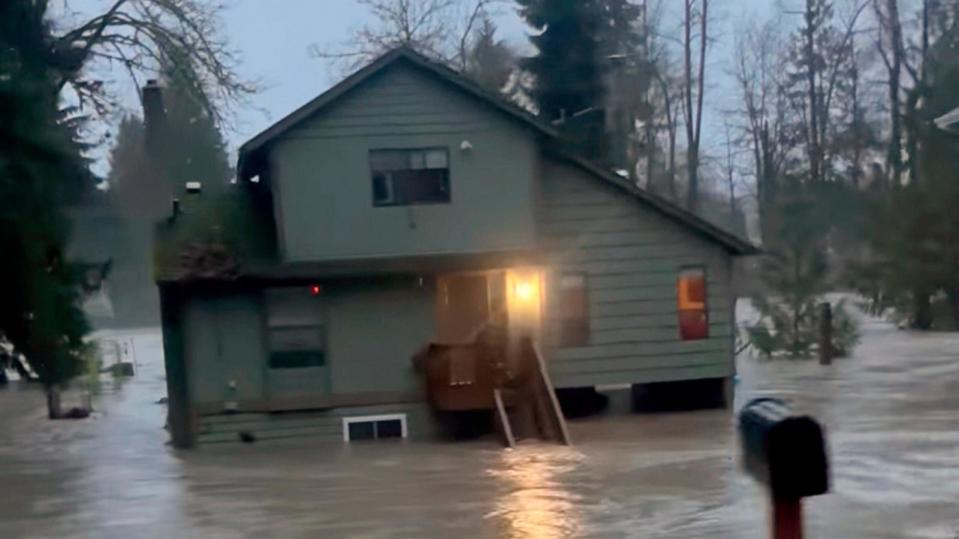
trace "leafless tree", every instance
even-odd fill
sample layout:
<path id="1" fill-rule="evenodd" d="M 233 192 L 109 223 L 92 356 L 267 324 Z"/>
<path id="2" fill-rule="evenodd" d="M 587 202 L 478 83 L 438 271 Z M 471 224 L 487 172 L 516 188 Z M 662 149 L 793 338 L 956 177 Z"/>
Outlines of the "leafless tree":
<path id="1" fill-rule="evenodd" d="M 708 28 L 709 15 L 708 10 L 710 0 L 684 0 L 683 31 L 683 52 L 684 58 L 683 97 L 687 147 L 687 157 L 686 161 L 687 171 L 687 192 L 686 205 L 692 212 L 698 208 L 699 183 L 699 154 L 701 137 L 703 102 L 705 91 L 705 79 L 706 57 L 709 39 Z M 698 48 L 698 61 L 695 66 L 696 74 L 694 77 L 693 50 Z M 698 25 L 698 35 L 693 31 Z"/>
<path id="2" fill-rule="evenodd" d="M 876 45 L 888 74 L 888 89 L 890 132 L 887 156 L 888 172 L 892 185 L 901 184 L 903 171 L 902 150 L 902 141 L 901 82 L 904 56 L 905 52 L 898 0 L 874 0 L 873 5 L 878 24 Z"/>
<path id="3" fill-rule="evenodd" d="M 781 170 L 788 149 L 784 132 L 784 123 L 786 112 L 786 100 L 783 87 L 785 64 L 784 44 L 781 39 L 782 27 L 777 19 L 764 22 L 751 21 L 738 27 L 736 33 L 732 74 L 737 86 L 739 105 L 732 111 L 732 115 L 739 119 L 739 128 L 744 136 L 737 138 L 751 153 L 760 229 L 764 235 L 767 231 L 767 212 L 774 199 Z"/>
<path id="4" fill-rule="evenodd" d="M 461 71 L 466 70 L 473 37 L 483 20 L 500 0 L 359 0 L 367 8 L 372 16 L 371 22 L 355 28 L 344 42 L 337 44 L 316 44 L 309 46 L 312 56 L 331 62 L 334 67 L 346 71 L 351 71 L 390 50 L 402 46 L 406 46 Z"/>
<path id="5" fill-rule="evenodd" d="M 58 89 L 72 91 L 82 106 L 90 106 L 100 113 L 107 113 L 115 103 L 107 82 L 96 76 L 97 66 L 105 63 L 121 66 L 138 86 L 147 78 L 157 77 L 160 66 L 172 59 L 186 64 L 181 67 L 193 74 L 197 97 L 220 124 L 227 120 L 231 109 L 256 90 L 253 84 L 240 78 L 235 71 L 238 59 L 222 32 L 221 16 L 225 6 L 216 0 L 116 0 L 103 11 L 57 33 L 56 48 L 68 52 L 72 65 L 59 82 Z"/>

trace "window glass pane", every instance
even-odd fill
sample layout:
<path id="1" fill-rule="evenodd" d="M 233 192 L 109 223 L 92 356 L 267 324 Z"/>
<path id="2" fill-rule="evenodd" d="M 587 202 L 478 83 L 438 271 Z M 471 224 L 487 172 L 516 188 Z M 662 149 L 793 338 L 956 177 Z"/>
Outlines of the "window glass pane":
<path id="1" fill-rule="evenodd" d="M 376 422 L 376 436 L 378 439 L 387 438 L 402 438 L 402 422 L 398 419 L 394 419 L 392 420 L 384 420 Z"/>
<path id="2" fill-rule="evenodd" d="M 395 150 L 372 150 L 370 156 L 373 202 L 375 206 L 445 203 L 450 201 L 449 166 L 448 151 L 444 148 Z"/>
<path id="3" fill-rule="evenodd" d="M 276 351 L 291 350 L 313 350 L 322 351 L 324 347 L 321 328 L 316 326 L 309 326 L 305 327 L 292 327 L 270 328 L 270 340 L 272 349 Z"/>
<path id="4" fill-rule="evenodd" d="M 426 152 L 425 157 L 425 167 L 431 169 L 444 169 L 448 168 L 448 152 L 444 149 L 434 149 Z"/>
<path id="5" fill-rule="evenodd" d="M 425 152 L 419 151 L 410 151 L 409 154 L 409 168 L 413 170 L 418 170 L 426 168 Z"/>
<path id="6" fill-rule="evenodd" d="M 706 287 L 704 270 L 700 268 L 693 268 L 691 269 L 685 269 L 680 272 L 677 286 L 678 306 L 679 310 L 705 309 L 706 295 Z"/>
<path id="7" fill-rule="evenodd" d="M 366 422 L 352 422 L 348 424 L 348 433 L 350 441 L 365 440 L 372 440 L 376 438 L 374 427 L 374 422 L 364 421 Z"/>
<path id="8" fill-rule="evenodd" d="M 389 173 L 374 172 L 373 179 L 373 192 L 374 202 L 378 204 L 388 204 L 394 202 L 392 183 Z"/>
<path id="9" fill-rule="evenodd" d="M 321 367 L 325 365 L 325 355 L 322 351 L 302 350 L 289 350 L 287 351 L 275 351 L 270 354 L 269 363 L 269 368 L 274 369 L 304 368 L 311 367 Z"/>
<path id="10" fill-rule="evenodd" d="M 407 152 L 402 150 L 375 150 L 370 152 L 370 163 L 372 171 L 382 171 L 401 170 L 409 167 L 409 158 Z"/>
<path id="11" fill-rule="evenodd" d="M 682 340 L 699 340 L 708 338 L 708 317 L 706 312 L 702 310 L 688 310 L 679 312 L 679 320 L 680 336 Z"/>

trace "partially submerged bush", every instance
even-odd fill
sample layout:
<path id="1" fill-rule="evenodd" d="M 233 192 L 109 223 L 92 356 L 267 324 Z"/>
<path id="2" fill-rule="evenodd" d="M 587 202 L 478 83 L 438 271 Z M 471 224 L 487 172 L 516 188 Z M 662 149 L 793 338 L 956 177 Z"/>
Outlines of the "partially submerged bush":
<path id="1" fill-rule="evenodd" d="M 812 298 L 799 304 L 790 304 L 759 297 L 752 300 L 754 306 L 760 313 L 760 319 L 746 330 L 749 343 L 762 357 L 810 358 L 819 348 L 819 302 Z M 832 345 L 836 357 L 848 357 L 860 340 L 859 325 L 847 306 L 845 298 L 831 304 L 832 314 Z"/>

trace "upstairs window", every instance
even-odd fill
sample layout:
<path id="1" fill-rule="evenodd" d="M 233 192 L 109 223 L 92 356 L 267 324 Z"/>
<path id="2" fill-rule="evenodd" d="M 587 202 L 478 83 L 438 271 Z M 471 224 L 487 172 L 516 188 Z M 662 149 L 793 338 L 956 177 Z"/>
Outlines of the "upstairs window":
<path id="1" fill-rule="evenodd" d="M 589 344 L 590 330 L 588 311 L 588 300 L 586 282 L 586 276 L 581 273 L 569 273 L 560 275 L 558 285 L 559 346 L 570 347 L 584 346 Z"/>
<path id="2" fill-rule="evenodd" d="M 450 203 L 449 162 L 448 150 L 444 148 L 427 148 L 423 149 L 389 150 L 371 150 L 369 156 L 372 178 L 373 206 L 405 206 L 409 205 Z"/>
<path id="3" fill-rule="evenodd" d="M 706 282 L 704 268 L 685 268 L 680 271 L 677 286 L 679 321 L 680 339 L 685 340 L 699 340 L 708 338 L 708 316 L 706 308 Z"/>
<path id="4" fill-rule="evenodd" d="M 321 299 L 318 286 L 310 287 L 294 287 L 274 288 L 266 290 L 267 326 L 270 351 L 269 364 L 270 369 L 286 369 L 325 366 L 326 360 L 325 325 L 320 303 Z"/>

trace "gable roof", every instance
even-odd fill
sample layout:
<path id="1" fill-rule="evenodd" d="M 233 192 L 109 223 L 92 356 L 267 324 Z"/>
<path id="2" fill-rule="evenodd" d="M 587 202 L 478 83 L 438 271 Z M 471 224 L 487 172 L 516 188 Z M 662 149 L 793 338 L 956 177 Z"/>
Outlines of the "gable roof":
<path id="1" fill-rule="evenodd" d="M 560 148 L 561 137 L 555 129 L 531 114 L 482 88 L 454 70 L 419 53 L 408 47 L 399 47 L 384 54 L 255 136 L 240 147 L 238 171 L 242 172 L 245 157 L 258 151 L 274 140 L 396 62 L 403 61 L 434 75 L 463 92 L 474 97 L 535 131 L 548 140 L 555 142 L 549 150 L 556 156 L 588 172 L 591 176 L 616 186 L 646 205 L 720 245 L 733 254 L 746 255 L 759 253 L 759 249 L 750 242 L 730 233 L 670 201 L 633 185 L 618 175 L 582 157 Z"/>

